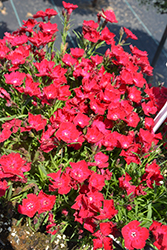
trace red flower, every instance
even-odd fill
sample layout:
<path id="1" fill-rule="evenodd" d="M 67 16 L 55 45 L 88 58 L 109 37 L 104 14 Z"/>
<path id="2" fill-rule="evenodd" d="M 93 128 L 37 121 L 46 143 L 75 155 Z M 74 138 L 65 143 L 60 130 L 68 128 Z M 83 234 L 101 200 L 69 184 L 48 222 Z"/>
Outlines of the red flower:
<path id="1" fill-rule="evenodd" d="M 31 18 L 25 21 L 25 20 L 22 21 L 23 23 L 22 27 L 19 29 L 22 29 L 25 33 L 25 31 L 32 32 L 33 30 L 33 26 L 34 28 L 37 23 L 38 25 L 38 23 L 35 19 L 31 19 Z"/>
<path id="2" fill-rule="evenodd" d="M 67 69 L 63 68 L 62 68 L 61 64 L 55 66 L 54 65 L 52 66 L 51 64 L 51 68 L 49 63 L 48 67 L 51 71 L 51 73 L 49 73 L 49 78 L 50 76 L 53 80 L 54 78 L 54 84 L 60 86 L 60 84 L 68 83 L 67 82 L 66 75 Z M 54 69 L 53 67 L 54 66 Z"/>
<path id="3" fill-rule="evenodd" d="M 131 71 L 127 71 L 129 70 L 125 68 L 126 69 L 123 69 L 120 73 L 120 78 L 124 84 L 128 84 L 132 85 L 133 83 L 133 75 Z"/>
<path id="4" fill-rule="evenodd" d="M 95 163 L 98 167 L 99 168 L 107 168 L 109 164 L 107 161 L 109 160 L 109 156 L 106 155 L 101 152 L 99 152 L 94 156 L 95 162 Z"/>
<path id="5" fill-rule="evenodd" d="M 77 63 L 77 59 L 73 58 L 70 54 L 65 54 L 62 59 L 62 60 L 64 63 L 65 64 L 68 66 L 71 66 Z"/>
<path id="6" fill-rule="evenodd" d="M 143 74 L 140 72 L 135 72 L 133 76 L 133 80 L 134 84 L 138 87 L 141 87 L 142 88 L 144 84 L 146 84 L 147 83 L 144 77 L 143 78 Z"/>
<path id="7" fill-rule="evenodd" d="M 44 130 L 47 123 L 47 120 L 42 118 L 43 117 L 39 114 L 40 115 L 34 115 L 30 113 L 29 112 L 28 121 L 31 125 L 31 128 L 36 129 L 34 130 L 39 131 L 43 129 Z"/>
<path id="8" fill-rule="evenodd" d="M 114 202 L 111 198 L 111 200 L 104 200 L 103 203 L 103 208 L 100 208 L 100 215 L 95 216 L 98 220 L 102 220 L 109 219 L 109 220 L 115 216 L 118 212 L 115 208 L 114 206 Z"/>
<path id="9" fill-rule="evenodd" d="M 51 177 L 50 182 L 54 185 L 49 185 L 49 191 L 54 191 L 58 189 L 58 193 L 61 194 L 65 194 L 69 193 L 71 189 L 70 184 L 70 180 L 71 180 L 69 176 L 68 174 L 67 176 L 67 174 L 63 172 L 61 176 L 61 169 L 56 173 L 51 173 L 46 175 L 50 177 Z"/>
<path id="10" fill-rule="evenodd" d="M 10 98 L 11 100 L 10 95 L 5 89 L 4 90 L 1 86 L 0 88 L 0 98 L 2 98 L 6 100 L 7 101 L 7 105 L 10 106 L 11 106 Z"/>
<path id="11" fill-rule="evenodd" d="M 103 133 L 102 134 L 96 126 L 92 127 L 88 127 L 87 133 L 85 137 L 88 142 L 91 143 L 96 143 L 102 139 L 103 139 L 104 136 Z"/>
<path id="12" fill-rule="evenodd" d="M 42 61 L 33 63 L 33 65 L 37 68 L 40 73 L 36 74 L 38 76 L 49 76 L 50 72 L 49 73 L 49 68 L 54 66 L 55 63 L 50 61 L 50 63 L 48 60 L 44 59 Z"/>
<path id="13" fill-rule="evenodd" d="M 55 86 L 54 84 L 50 84 L 50 85 L 43 88 L 43 92 L 46 97 L 48 100 L 51 99 L 56 99 L 58 94 L 58 90 Z"/>
<path id="14" fill-rule="evenodd" d="M 136 155 L 139 154 L 141 149 L 141 145 L 136 143 L 133 144 L 129 147 L 127 151 L 123 150 L 121 152 L 120 156 L 124 156 L 124 158 L 128 165 L 132 162 L 137 163 L 135 164 L 140 164 L 140 160 L 138 156 Z"/>
<path id="15" fill-rule="evenodd" d="M 31 96 L 35 96 L 40 97 L 41 93 L 40 88 L 39 90 L 38 85 L 40 85 L 40 83 L 36 82 L 34 82 L 32 78 L 28 73 L 26 77 L 25 84 L 24 93 L 29 95 Z"/>
<path id="16" fill-rule="evenodd" d="M 103 249 L 107 250 L 111 250 L 113 249 L 112 245 L 113 241 L 111 238 L 107 237 L 110 233 L 111 235 L 113 225 L 112 222 L 103 222 L 105 223 L 100 223 L 100 230 L 99 230 L 92 235 L 98 238 L 94 239 L 93 238 L 93 242 L 94 248 L 93 249 L 105 248 Z"/>
<path id="17" fill-rule="evenodd" d="M 122 107 L 120 103 L 116 105 L 115 103 L 113 106 L 113 104 L 109 106 L 108 110 L 107 119 L 113 120 L 115 121 L 120 119 L 124 120 L 122 119 L 125 119 L 126 113 L 124 109 Z"/>
<path id="18" fill-rule="evenodd" d="M 118 142 L 117 137 L 118 132 L 114 131 L 113 133 L 109 133 L 105 135 L 104 139 L 102 141 L 102 145 L 103 145 L 105 146 L 107 150 L 113 150 L 113 148 L 118 146 Z"/>
<path id="19" fill-rule="evenodd" d="M 140 91 L 134 86 L 132 87 L 127 88 L 128 90 L 128 98 L 132 101 L 137 103 L 141 103 L 140 102 L 142 98 L 141 95 L 141 91 Z"/>
<path id="20" fill-rule="evenodd" d="M 71 48 L 70 51 L 71 51 L 71 55 L 75 58 L 77 58 L 75 59 L 79 58 L 83 56 L 85 52 L 84 49 L 78 48 Z"/>
<path id="21" fill-rule="evenodd" d="M 26 161 L 24 161 L 21 157 L 19 153 L 10 153 L 9 155 L 5 155 L 1 156 L 0 160 L 0 164 L 4 173 L 16 175 L 21 175 L 22 173 L 22 167 L 25 165 Z"/>
<path id="22" fill-rule="evenodd" d="M 55 138 L 51 137 L 54 133 L 57 130 L 53 128 L 52 129 L 51 125 L 48 125 L 48 128 L 45 132 L 44 129 L 41 137 L 41 141 L 40 139 L 39 141 L 41 145 L 40 146 L 41 150 L 45 152 L 49 152 L 54 148 L 56 147 L 56 142 L 55 144 L 54 139 Z"/>
<path id="23" fill-rule="evenodd" d="M 90 108 L 96 113 L 94 114 L 104 115 L 106 108 L 106 107 L 103 102 L 102 104 L 101 101 L 97 99 L 91 98 L 90 101 Z"/>
<path id="24" fill-rule="evenodd" d="M 154 119 L 149 117 L 145 117 L 145 129 L 149 130 L 151 132 L 154 125 Z"/>
<path id="25" fill-rule="evenodd" d="M 48 34 L 52 34 L 52 35 L 56 32 L 58 31 L 56 22 L 55 24 L 53 24 L 49 22 L 45 23 L 40 23 L 39 28 L 40 26 L 41 31 Z"/>
<path id="26" fill-rule="evenodd" d="M 4 128 L 0 133 L 0 143 L 5 141 L 6 140 L 10 137 L 12 133 L 10 129 L 8 128 Z"/>
<path id="27" fill-rule="evenodd" d="M 11 178 L 15 175 L 12 174 L 4 173 L 1 166 L 0 167 L 0 179 L 9 178 Z"/>
<path id="28" fill-rule="evenodd" d="M 13 118 L 15 119 L 13 119 L 8 122 L 6 122 L 2 124 L 2 128 L 3 128 L 11 129 L 12 127 L 12 133 L 16 133 L 20 127 L 21 125 L 21 123 L 22 121 L 18 119 Z"/>
<path id="29" fill-rule="evenodd" d="M 10 49 L 6 46 L 4 45 L 6 44 L 0 44 L 0 59 L 3 59 L 7 57 L 8 52 L 10 52 Z M 2 40 L 1 39 L 1 41 L 2 41 Z"/>
<path id="30" fill-rule="evenodd" d="M 117 141 L 118 139 L 120 146 L 119 144 L 120 148 L 124 149 L 128 149 L 133 143 L 134 139 L 134 135 L 127 135 L 119 134 L 118 138 L 117 136 Z"/>
<path id="31" fill-rule="evenodd" d="M 104 11 L 102 8 L 103 15 L 102 13 L 101 16 L 108 22 L 114 23 L 118 23 L 118 22 L 113 11 L 111 9 L 109 10 Z"/>
<path id="32" fill-rule="evenodd" d="M 144 146 L 143 151 L 145 152 L 149 151 L 148 150 L 152 145 L 153 142 L 156 146 L 157 144 L 160 138 L 161 139 L 162 139 L 162 135 L 159 133 L 160 134 L 155 134 L 151 133 L 147 130 L 145 130 L 141 128 L 139 131 L 139 138 L 141 142 L 142 142 Z"/>
<path id="33" fill-rule="evenodd" d="M 76 128 L 76 127 L 73 123 L 69 122 L 62 122 L 60 125 L 59 129 L 58 130 L 55 135 L 59 140 L 62 140 L 67 143 L 71 143 L 76 142 L 79 137 L 80 133 L 79 132 Z"/>
<path id="34" fill-rule="evenodd" d="M 143 227 L 140 227 L 140 223 L 136 220 L 135 220 L 133 221 L 132 221 L 128 224 L 122 228 L 122 234 L 125 241 L 125 247 L 130 250 L 133 250 L 134 248 L 139 249 L 145 248 L 144 247 L 149 236 L 149 230 Z"/>
<path id="35" fill-rule="evenodd" d="M 91 31 L 84 34 L 84 38 L 94 43 L 95 43 L 99 40 L 100 36 L 99 32 L 95 30 L 91 30 Z"/>
<path id="36" fill-rule="evenodd" d="M 135 112 L 130 113 L 128 116 L 127 116 L 125 120 L 128 126 L 130 126 L 136 128 L 138 124 L 140 121 L 140 119 L 137 113 Z"/>
<path id="37" fill-rule="evenodd" d="M 44 20 L 45 15 L 46 17 L 46 13 L 43 11 L 42 10 L 38 11 L 35 15 L 34 13 L 33 18 L 39 18 L 40 17 Z"/>
<path id="38" fill-rule="evenodd" d="M 61 212 L 66 218 L 68 214 L 68 210 L 66 209 L 62 209 L 62 212 Z"/>
<path id="39" fill-rule="evenodd" d="M 74 203 L 71 208 L 76 210 L 80 210 L 82 206 L 86 211 L 88 208 L 88 204 L 85 194 L 80 194 L 76 197 L 75 201 L 75 205 Z M 81 188 L 85 186 L 83 184 L 83 186 Z M 86 191 L 87 193 L 87 190 Z"/>
<path id="40" fill-rule="evenodd" d="M 0 197 L 5 195 L 7 188 L 9 187 L 7 181 L 5 180 L 1 181 L 0 182 Z"/>
<path id="41" fill-rule="evenodd" d="M 150 116 L 150 114 L 155 114 L 157 112 L 157 108 L 154 103 L 153 101 L 150 101 L 146 103 L 144 101 L 142 104 L 142 108 L 144 112 L 145 115 Z"/>
<path id="42" fill-rule="evenodd" d="M 37 13 L 33 15 L 33 18 L 39 18 L 40 17 L 44 20 L 45 17 L 48 17 L 48 20 L 50 20 L 50 17 L 53 16 L 57 15 L 57 12 L 53 9 L 49 9 L 49 8 L 45 10 L 45 12 L 41 10 L 37 12 Z"/>
<path id="43" fill-rule="evenodd" d="M 62 1 L 62 3 L 64 7 L 67 11 L 69 15 L 73 12 L 72 11 L 76 9 L 77 7 L 78 9 L 78 5 L 74 5 L 70 3 L 65 3 L 67 2 Z"/>
<path id="44" fill-rule="evenodd" d="M 94 43 L 96 43 L 100 38 L 100 34 L 97 30 L 98 26 L 99 26 L 97 22 L 96 24 L 93 20 L 88 21 L 84 20 L 83 25 L 83 32 L 84 38 Z"/>
<path id="45" fill-rule="evenodd" d="M 115 35 L 114 33 L 110 32 L 110 31 L 106 26 L 101 32 L 101 34 L 100 39 L 105 41 L 108 45 L 113 43 Z"/>
<path id="46" fill-rule="evenodd" d="M 83 24 L 83 28 L 86 28 L 83 30 L 85 31 L 85 29 L 90 28 L 95 29 L 97 29 L 99 27 L 98 23 L 94 22 L 93 20 L 89 20 L 89 21 L 84 20 Z"/>
<path id="47" fill-rule="evenodd" d="M 20 46 L 13 51 L 13 50 L 8 54 L 7 59 L 10 60 L 12 61 L 10 62 L 14 65 L 13 66 L 11 69 L 10 67 L 10 71 L 20 68 L 18 67 L 20 64 L 24 64 L 25 62 L 25 60 L 29 55 L 30 46 L 26 45 L 28 46 L 21 46 L 23 45 Z"/>
<path id="48" fill-rule="evenodd" d="M 93 208 L 97 207 L 98 211 L 101 206 L 102 208 L 102 201 L 104 201 L 104 198 L 102 193 L 96 190 L 96 191 L 91 192 L 91 191 L 87 193 L 89 207 L 92 208 L 90 207 L 95 207 Z"/>
<path id="49" fill-rule="evenodd" d="M 58 94 L 57 99 L 59 100 L 63 100 L 64 101 L 68 99 L 68 98 L 71 94 L 70 89 L 69 91 L 69 86 L 67 85 L 62 85 L 64 86 L 59 86 L 61 87 L 57 88 L 58 91 L 57 96 Z"/>
<path id="50" fill-rule="evenodd" d="M 40 208 L 40 202 L 37 196 L 36 195 L 31 193 L 27 195 L 27 199 L 23 199 L 22 203 L 23 204 L 18 206 L 18 212 L 22 214 L 26 215 L 32 218 L 35 214 Z"/>
<path id="51" fill-rule="evenodd" d="M 14 36 L 12 37 L 11 42 L 12 46 L 16 46 L 21 45 L 25 43 L 27 43 L 28 39 L 27 35 L 23 34 L 24 35 L 20 35 Z"/>
<path id="52" fill-rule="evenodd" d="M 154 235 L 155 242 L 152 244 L 154 245 L 160 250 L 167 250 L 167 225 L 163 225 L 162 223 L 155 221 L 154 220 L 152 224 L 149 229 L 151 232 L 152 230 L 153 237 Z"/>
<path id="53" fill-rule="evenodd" d="M 54 235 L 59 231 L 59 227 L 58 229 L 55 229 L 56 225 L 57 227 L 56 223 L 52 223 L 46 226 L 46 232 L 52 235 Z"/>
<path id="54" fill-rule="evenodd" d="M 104 176 L 101 175 L 94 172 L 89 179 L 89 186 L 91 191 L 93 187 L 94 188 L 100 191 L 102 190 L 105 185 L 105 181 L 104 183 L 105 179 Z"/>
<path id="55" fill-rule="evenodd" d="M 57 14 L 57 12 L 53 9 L 47 8 L 45 11 L 45 13 L 48 18 L 49 20 L 50 18 L 50 17 L 58 15 Z"/>
<path id="56" fill-rule="evenodd" d="M 84 127 L 89 125 L 90 118 L 86 115 L 82 114 L 84 113 L 79 112 L 76 117 L 75 117 L 73 121 L 76 126 L 78 125 L 79 126 L 82 128 L 84 128 Z"/>
<path id="57" fill-rule="evenodd" d="M 56 197 L 55 195 L 48 195 L 46 194 L 41 190 L 38 195 L 38 198 L 40 202 L 40 209 L 38 210 L 38 214 L 40 214 L 44 212 L 48 211 L 52 209 L 55 203 Z"/>
<path id="58" fill-rule="evenodd" d="M 33 36 L 31 37 L 29 37 L 29 41 L 35 46 L 39 48 L 39 47 L 43 45 L 43 46 L 49 43 L 50 42 L 52 42 L 57 38 L 51 34 L 44 33 L 39 31 L 38 33 L 34 32 L 33 31 Z"/>
<path id="59" fill-rule="evenodd" d="M 142 178 L 142 181 L 146 181 L 148 187 L 153 188 L 153 184 L 155 181 L 155 184 L 159 186 L 160 184 L 159 182 L 163 180 L 164 179 L 162 175 L 161 174 L 160 166 L 156 164 L 156 160 L 155 160 L 149 165 L 150 164 L 146 164 L 145 169 L 145 173 Z"/>
<path id="60" fill-rule="evenodd" d="M 103 61 L 103 57 L 98 55 L 94 55 L 96 56 L 92 56 L 90 57 L 92 62 L 93 62 L 94 66 L 98 66 L 97 65 L 102 63 Z"/>
<path id="61" fill-rule="evenodd" d="M 85 78 L 83 82 L 82 80 L 83 85 L 82 90 L 83 88 L 83 91 L 88 93 L 92 91 L 99 91 L 99 85 L 97 84 L 97 80 L 95 78 L 91 79 L 89 79 Z M 89 100 L 94 99 L 94 95 L 95 95 L 94 93 L 92 97 L 91 93 L 89 97 L 91 99 Z M 85 73 L 86 75 L 88 74 L 86 73 Z M 86 96 L 85 97 L 86 99 Z"/>
<path id="62" fill-rule="evenodd" d="M 137 48 L 136 46 L 130 45 L 131 52 L 136 55 L 140 57 L 147 57 L 148 55 L 149 54 L 145 51 L 142 51 Z"/>
<path id="63" fill-rule="evenodd" d="M 119 185 L 121 188 L 126 190 L 127 191 L 127 195 L 131 195 L 130 194 L 134 196 L 135 195 L 135 191 L 136 187 L 137 186 L 131 185 L 130 180 L 132 179 L 130 175 L 127 173 L 126 174 L 126 175 L 121 176 L 119 179 Z"/>
<path id="64" fill-rule="evenodd" d="M 70 176 L 74 179 L 78 181 L 80 183 L 84 182 L 91 174 L 91 172 L 88 168 L 88 167 L 87 163 L 83 160 L 80 161 L 76 163 L 72 162 L 70 162 L 70 164 L 72 168 L 70 172 Z"/>
<path id="65" fill-rule="evenodd" d="M 123 28 L 127 36 L 126 38 L 130 38 L 136 40 L 138 40 L 138 38 L 128 29 L 124 27 Z"/>
<path id="66" fill-rule="evenodd" d="M 25 73 L 21 73 L 17 71 L 15 72 L 13 72 L 9 74 L 4 74 L 5 79 L 7 84 L 12 84 L 14 86 L 18 86 L 22 84 L 24 79 L 26 76 L 26 74 Z"/>

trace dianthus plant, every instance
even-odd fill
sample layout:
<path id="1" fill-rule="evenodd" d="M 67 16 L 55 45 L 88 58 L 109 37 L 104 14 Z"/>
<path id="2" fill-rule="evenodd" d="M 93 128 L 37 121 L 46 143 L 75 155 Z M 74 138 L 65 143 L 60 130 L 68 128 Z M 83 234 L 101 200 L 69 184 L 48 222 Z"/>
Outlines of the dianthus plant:
<path id="1" fill-rule="evenodd" d="M 146 51 L 141 51 L 135 46 L 126 43 L 125 41 L 138 38 L 128 29 L 123 26 L 120 31 L 120 39 L 115 38 L 111 23 L 117 23 L 116 16 L 112 10 L 103 11 L 97 15 L 97 22 L 92 20 L 83 22 L 83 28 L 81 34 L 75 32 L 78 48 L 69 48 L 66 40 L 70 27 L 70 20 L 71 14 L 78 6 L 63 1 L 62 17 L 64 28 L 62 32 L 62 42 L 58 51 L 54 45 L 58 30 L 57 24 L 51 22 L 51 17 L 58 14 L 55 10 L 38 11 L 31 19 L 24 21 L 22 27 L 11 34 L 5 33 L 4 38 L 0 40 L 0 69 L 1 73 L 0 100 L 0 195 L 2 200 L 11 201 L 21 219 L 27 216 L 32 230 L 44 230 L 51 235 L 52 241 L 58 232 L 62 232 L 67 235 L 69 247 L 71 242 L 75 242 L 77 249 L 87 243 L 95 249 L 114 249 L 116 243 L 129 250 L 144 248 L 145 244 L 150 244 L 155 248 L 167 250 L 167 222 L 166 203 L 167 193 L 165 153 L 166 147 L 166 132 L 165 121 L 159 132 L 153 133 L 154 117 L 167 100 L 167 89 L 163 87 L 152 87 L 145 81 L 145 75 L 152 75 L 152 68 L 149 63 Z M 105 54 L 100 54 L 100 49 L 104 45 L 106 49 Z M 125 52 L 128 45 L 131 52 Z"/>

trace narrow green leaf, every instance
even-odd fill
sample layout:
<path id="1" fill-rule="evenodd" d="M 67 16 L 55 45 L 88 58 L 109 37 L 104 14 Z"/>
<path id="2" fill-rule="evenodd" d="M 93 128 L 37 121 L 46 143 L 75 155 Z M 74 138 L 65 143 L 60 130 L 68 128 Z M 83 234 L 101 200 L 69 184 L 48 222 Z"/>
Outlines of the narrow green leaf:
<path id="1" fill-rule="evenodd" d="M 0 121 L 6 121 L 11 120 L 15 118 L 17 118 L 17 119 L 26 117 L 29 115 L 21 115 L 19 116 L 15 115 L 13 116 L 0 118 Z"/>
<path id="2" fill-rule="evenodd" d="M 147 219 L 151 219 L 152 217 L 152 205 L 151 202 L 148 206 L 148 208 Z"/>
<path id="3" fill-rule="evenodd" d="M 41 164 L 39 165 L 38 166 L 38 170 L 39 168 L 40 175 L 43 181 L 44 180 L 47 178 L 47 173 L 43 165 Z"/>

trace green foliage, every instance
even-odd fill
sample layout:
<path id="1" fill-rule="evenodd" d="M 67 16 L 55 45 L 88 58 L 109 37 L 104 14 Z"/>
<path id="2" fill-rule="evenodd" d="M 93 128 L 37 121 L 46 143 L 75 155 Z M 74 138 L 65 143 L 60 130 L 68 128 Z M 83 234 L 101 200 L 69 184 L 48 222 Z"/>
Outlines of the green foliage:
<path id="1" fill-rule="evenodd" d="M 150 6 L 152 6 L 156 8 L 157 12 L 161 13 L 162 14 L 166 14 L 167 12 L 167 0 L 137 0 L 140 4 L 147 5 L 147 7 Z"/>

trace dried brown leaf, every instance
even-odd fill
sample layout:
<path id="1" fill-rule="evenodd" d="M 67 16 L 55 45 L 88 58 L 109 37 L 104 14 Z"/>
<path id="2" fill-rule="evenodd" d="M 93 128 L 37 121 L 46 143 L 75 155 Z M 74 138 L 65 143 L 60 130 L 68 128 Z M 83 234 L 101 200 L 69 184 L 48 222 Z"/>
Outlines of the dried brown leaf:
<path id="1" fill-rule="evenodd" d="M 4 6 L 4 8 L 0 10 L 3 15 L 7 15 L 9 13 L 6 12 L 6 8 Z"/>
<path id="2" fill-rule="evenodd" d="M 28 12 L 26 16 L 27 17 L 33 17 L 33 14 L 29 12 Z"/>

